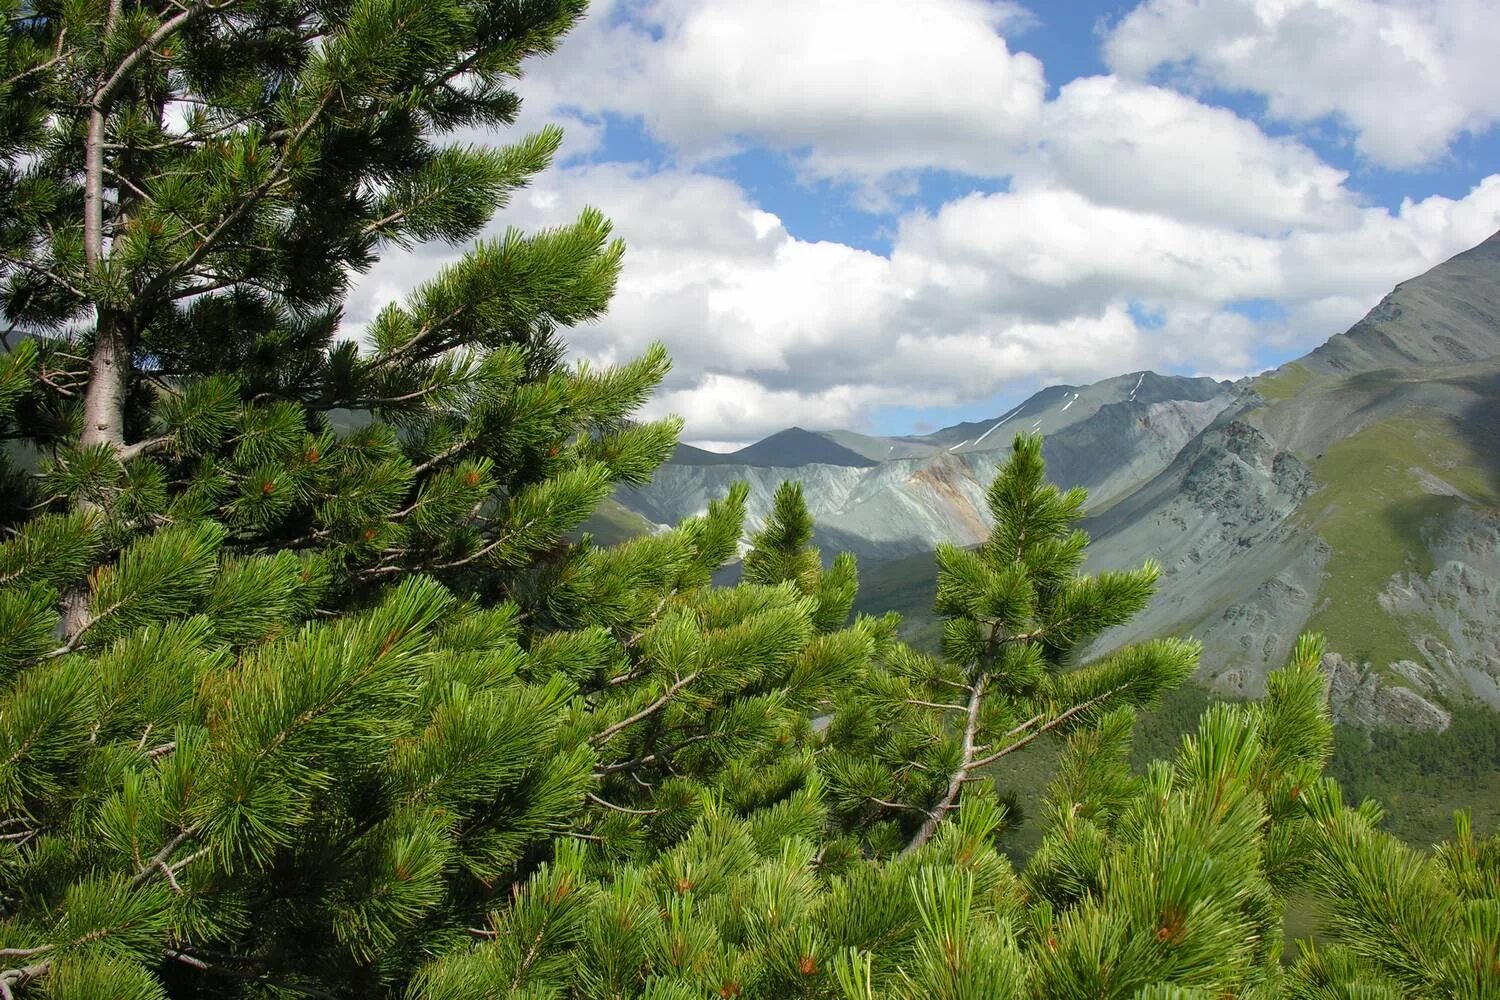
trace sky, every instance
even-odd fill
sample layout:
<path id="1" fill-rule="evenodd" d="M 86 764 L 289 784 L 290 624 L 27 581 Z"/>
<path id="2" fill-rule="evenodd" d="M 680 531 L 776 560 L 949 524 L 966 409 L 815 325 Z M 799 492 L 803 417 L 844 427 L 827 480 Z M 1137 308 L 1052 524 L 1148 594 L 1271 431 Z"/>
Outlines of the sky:
<path id="1" fill-rule="evenodd" d="M 1356 321 L 1395 285 L 1500 231 L 1500 23 L 1491 0 L 599 0 L 553 55 L 527 64 L 521 118 L 508 132 L 451 138 L 497 145 L 552 122 L 567 129 L 561 155 L 496 217 L 489 234 L 568 223 L 587 205 L 605 212 L 628 247 L 624 269 L 608 315 L 566 334 L 574 358 L 623 362 L 659 339 L 670 349 L 675 368 L 643 416 L 682 415 L 685 441 L 725 451 L 789 426 L 901 435 L 998 415 L 1038 388 L 1143 370 L 1236 379 L 1291 360 Z M 355 286 L 345 324 L 353 332 L 463 251 L 434 245 L 385 255 Z"/>

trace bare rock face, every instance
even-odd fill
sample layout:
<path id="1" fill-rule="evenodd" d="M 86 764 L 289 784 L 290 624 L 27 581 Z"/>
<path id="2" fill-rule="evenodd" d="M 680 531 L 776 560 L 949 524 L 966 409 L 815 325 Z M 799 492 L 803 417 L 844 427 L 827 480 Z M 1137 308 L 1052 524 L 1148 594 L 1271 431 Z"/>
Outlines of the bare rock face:
<path id="1" fill-rule="evenodd" d="M 1326 653 L 1321 665 L 1328 682 L 1329 704 L 1335 721 L 1370 727 L 1393 727 L 1409 729 L 1443 731 L 1451 724 L 1451 713 L 1409 687 L 1399 685 L 1382 678 L 1366 664 L 1356 664 L 1337 653 Z M 1432 674 L 1412 661 L 1399 661 L 1391 668 L 1403 679 L 1425 685 Z"/>
<path id="2" fill-rule="evenodd" d="M 1119 569 L 1138 564 L 1144 555 L 1156 559 L 1165 570 L 1156 599 L 1135 620 L 1100 637 L 1090 652 L 1099 653 L 1159 635 L 1190 632 L 1205 642 L 1198 682 L 1234 698 L 1264 695 L 1266 674 L 1283 663 L 1314 606 L 1328 552 L 1289 521 L 1315 486 L 1305 465 L 1293 455 L 1278 450 L 1265 434 L 1230 411 L 1188 445 L 1159 479 L 1111 511 L 1084 526 L 1096 538 L 1089 555 L 1089 569 Z"/>
<path id="3" fill-rule="evenodd" d="M 1406 623 L 1431 672 L 1444 689 L 1464 693 L 1500 710 L 1500 570 L 1500 519 L 1493 515 L 1465 507 L 1423 537 L 1436 568 L 1427 574 L 1407 573 L 1392 580 L 1378 597 L 1383 610 Z"/>

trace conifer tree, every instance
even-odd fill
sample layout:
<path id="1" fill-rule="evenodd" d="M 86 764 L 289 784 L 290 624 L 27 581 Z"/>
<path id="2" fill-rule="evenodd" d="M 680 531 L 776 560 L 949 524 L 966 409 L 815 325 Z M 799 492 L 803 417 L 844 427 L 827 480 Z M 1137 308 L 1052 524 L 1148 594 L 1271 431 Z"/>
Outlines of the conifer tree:
<path id="1" fill-rule="evenodd" d="M 1163 640 L 1077 667 L 1077 652 L 1148 599 L 1155 570 L 1082 577 L 1081 495 L 1045 485 L 1038 440 L 1022 439 L 988 495 L 997 530 L 979 551 L 940 554 L 946 659 L 922 658 L 896 641 L 893 619 L 848 618 L 856 581 L 850 557 L 822 566 L 799 489 L 784 486 L 734 588 L 711 585 L 742 542 L 745 487 L 670 531 L 602 549 L 575 532 L 616 483 L 643 483 L 672 449 L 678 424 L 630 419 L 667 370 L 661 349 L 612 369 L 566 364 L 561 335 L 605 309 L 623 253 L 598 212 L 558 230 L 488 239 L 372 321 L 363 340 L 340 339 L 346 282 L 388 246 L 469 241 L 558 148 L 554 129 L 490 150 L 445 141 L 456 129 L 513 122 L 512 78 L 582 16 L 583 0 L 75 0 L 0 0 L 0 304 L 7 327 L 0 363 L 0 522 L 0 999 L 206 997 L 928 997 L 1491 996 L 1496 989 L 1496 848 L 1467 829 L 1429 860 L 1398 847 L 1321 778 L 1329 731 L 1316 645 L 1304 642 L 1260 705 L 1214 707 L 1174 760 L 1133 776 L 1124 765 L 1130 711 L 1192 668 L 1192 645 Z M 1041 851 L 1019 874 L 996 847 L 1006 813 L 984 779 L 1007 754 L 1050 732 L 1070 735 Z M 1280 897 L 1297 890 L 1323 896 L 1334 940 L 1278 970 Z"/>
<path id="2" fill-rule="evenodd" d="M 614 286 L 623 249 L 595 210 L 559 229 L 483 240 L 435 278 L 373 317 L 362 344 L 338 334 L 350 274 L 368 268 L 383 248 L 469 240 L 556 153 L 562 133 L 549 127 L 500 149 L 444 140 L 456 128 L 501 127 L 514 120 L 519 103 L 509 84 L 527 58 L 547 52 L 584 11 L 583 0 L 363 0 L 359 3 L 215 0 L 55 4 L 6 2 L 3 99 L 8 122 L 0 188 L 0 304 L 13 330 L 33 333 L 35 387 L 16 406 L 17 436 L 43 454 L 43 478 L 16 490 L 32 505 L 69 509 L 108 552 L 140 532 L 210 516 L 226 526 L 234 550 L 298 554 L 318 587 L 349 597 L 420 570 L 463 590 L 490 585 L 572 531 L 617 482 L 641 482 L 671 450 L 676 424 L 627 422 L 667 369 L 661 348 L 617 369 L 565 368 L 558 330 L 600 315 Z M 98 595 L 72 588 L 67 642 L 90 643 Z"/>
<path id="3" fill-rule="evenodd" d="M 7 539 L 0 546 L 0 995 L 61 997 L 401 993 L 418 963 L 473 935 L 480 915 L 569 841 L 607 845 L 610 859 L 655 858 L 724 797 L 740 817 L 765 812 L 766 836 L 798 818 L 797 792 L 812 779 L 808 711 L 882 639 L 875 629 L 817 644 L 818 604 L 791 584 L 712 590 L 711 575 L 736 553 L 743 528 L 743 490 L 672 531 L 608 551 L 568 539 L 615 483 L 643 483 L 674 446 L 678 422 L 630 419 L 668 367 L 661 348 L 614 369 L 565 364 L 560 333 L 605 308 L 623 252 L 595 211 L 558 230 L 485 241 L 372 321 L 363 342 L 339 338 L 346 282 L 385 246 L 469 239 L 555 152 L 561 135 L 550 128 L 501 150 L 443 143 L 454 128 L 508 124 L 518 107 L 507 82 L 583 14 L 580 0 L 100 3 L 7 3 L 0 63 L 0 304 L 9 327 L 0 373 Z"/>
<path id="4" fill-rule="evenodd" d="M 1079 667 L 1072 660 L 1097 634 L 1134 616 L 1150 598 L 1160 569 L 1149 563 L 1137 571 L 1080 575 L 1088 538 L 1076 525 L 1086 496 L 1082 488 L 1064 492 L 1046 481 L 1040 436 L 1017 435 L 1010 458 L 986 492 L 994 527 L 985 543 L 973 551 L 946 544 L 938 548 L 938 612 L 946 619 L 942 660 L 899 646 L 863 691 L 853 692 L 830 728 L 830 769 L 842 811 L 876 853 L 913 852 L 929 839 L 959 802 L 964 787 L 986 779 L 1001 760 L 1045 735 L 1089 725 L 1120 705 L 1145 704 L 1186 677 L 1197 663 L 1197 645 L 1172 638 L 1139 644 Z"/>
<path id="5" fill-rule="evenodd" d="M 1312 867 L 1297 861 L 1317 841 L 1318 822 L 1300 793 L 1316 778 L 1332 742 L 1316 641 L 1303 641 L 1259 705 L 1215 705 L 1173 759 L 1132 775 L 1126 762 L 1134 712 L 1123 706 L 1071 735 L 1049 795 L 1047 844 L 1019 874 L 995 845 L 1005 812 L 986 787 L 976 786 L 924 844 L 900 856 L 830 870 L 818 851 L 820 819 L 831 819 L 831 801 L 814 785 L 798 793 L 801 822 L 768 839 L 764 825 L 717 808 L 706 811 L 686 837 L 650 864 L 607 869 L 589 865 L 584 848 L 563 852 L 490 921 L 491 936 L 440 958 L 420 973 L 413 997 L 458 1000 L 517 992 L 575 997 L 821 997 L 860 1000 L 1003 998 L 1306 998 L 1368 994 L 1319 992 L 1317 984 L 1349 965 L 1347 944 L 1282 972 L 1281 894 L 1317 886 Z"/>
<path id="6" fill-rule="evenodd" d="M 771 512 L 744 559 L 744 579 L 749 582 L 770 585 L 790 581 L 803 593 L 817 601 L 816 622 L 820 632 L 830 632 L 842 626 L 847 619 L 858 591 L 857 566 L 853 553 L 839 553 L 825 570 L 820 552 L 811 545 L 814 531 L 813 519 L 808 512 L 801 483 L 787 480 L 774 493 Z"/>
<path id="7" fill-rule="evenodd" d="M 1333 946 L 1318 948 L 1304 942 L 1292 976 L 1300 997 L 1346 997 L 1477 998 L 1500 996 L 1500 831 L 1486 838 L 1475 836 L 1469 811 L 1455 814 L 1455 837 L 1427 856 L 1377 828 L 1383 810 L 1371 800 L 1347 809 L 1336 785 L 1327 780 L 1308 792 L 1310 811 L 1317 825 L 1317 836 L 1310 838 L 1312 881 Z"/>

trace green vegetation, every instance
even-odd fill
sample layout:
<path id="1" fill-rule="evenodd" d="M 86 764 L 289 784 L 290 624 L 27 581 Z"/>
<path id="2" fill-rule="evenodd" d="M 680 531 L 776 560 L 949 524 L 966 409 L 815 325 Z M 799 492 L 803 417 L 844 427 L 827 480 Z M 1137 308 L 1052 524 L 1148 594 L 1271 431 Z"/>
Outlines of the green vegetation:
<path id="1" fill-rule="evenodd" d="M 854 606 L 857 612 L 871 614 L 897 613 L 901 619 L 901 635 L 907 643 L 924 652 L 937 653 L 941 650 L 942 632 L 941 623 L 934 611 L 937 589 L 937 558 L 935 552 L 926 552 L 891 560 L 880 561 L 862 572 L 860 590 Z"/>
<path id="2" fill-rule="evenodd" d="M 929 841 L 966 786 L 1038 740 L 1120 707 L 1147 705 L 1188 676 L 1197 663 L 1198 644 L 1180 639 L 1160 639 L 1129 646 L 1080 665 L 1075 659 L 1099 633 L 1138 614 L 1153 593 L 1160 569 L 1150 562 L 1135 571 L 1081 575 L 1088 537 L 1076 528 L 1086 495 L 1082 488 L 1062 491 L 1045 480 L 1041 436 L 1017 436 L 1010 458 L 987 490 L 986 501 L 994 527 L 988 539 L 974 550 L 947 545 L 937 550 L 937 612 L 943 619 L 942 659 L 899 645 L 885 661 L 885 669 L 868 673 L 864 690 L 850 692 L 827 730 L 834 745 L 824 761 L 834 795 L 857 823 L 860 846 L 868 853 L 909 855 Z"/>
<path id="3" fill-rule="evenodd" d="M 656 527 L 643 516 L 629 509 L 611 496 L 605 499 L 599 506 L 580 526 L 580 531 L 589 534 L 598 545 L 611 546 L 654 533 Z"/>
<path id="4" fill-rule="evenodd" d="M 1482 706 L 1465 706 L 1454 709 L 1452 725 L 1442 732 L 1417 732 L 1338 726 L 1329 773 L 1338 779 L 1351 799 L 1372 798 L 1381 801 L 1387 810 L 1384 828 L 1407 842 L 1426 849 L 1451 833 L 1451 818 L 1456 810 L 1471 809 L 1476 827 L 1483 829 L 1500 829 L 1500 715 Z"/>
<path id="5" fill-rule="evenodd" d="M 1294 397 L 1303 391 L 1312 380 L 1312 373 L 1301 364 L 1292 361 L 1273 372 L 1256 378 L 1252 383 L 1252 388 L 1264 398 L 1274 402 Z"/>
<path id="6" fill-rule="evenodd" d="M 1467 502 L 1457 497 L 1436 495 L 1423 486 L 1422 473 L 1433 476 L 1477 502 L 1492 506 L 1497 502 L 1482 472 L 1484 464 L 1441 417 L 1404 416 L 1373 424 L 1334 445 L 1311 466 L 1320 488 L 1305 504 L 1302 517 L 1332 549 L 1315 611 L 1307 627 L 1325 633 L 1331 648 L 1348 654 L 1356 650 L 1376 649 L 1387 663 L 1398 658 L 1422 659 L 1402 621 L 1384 612 L 1376 597 L 1391 579 L 1401 573 L 1428 573 L 1433 569 L 1422 534 Z"/>
<path id="7" fill-rule="evenodd" d="M 680 422 L 635 420 L 669 366 L 661 348 L 609 369 L 567 363 L 561 333 L 607 307 L 624 251 L 596 211 L 556 230 L 477 243 L 406 299 L 382 309 L 359 344 L 338 337 L 346 280 L 389 245 L 470 240 L 559 147 L 554 129 L 495 151 L 446 142 L 455 130 L 514 121 L 513 78 L 583 16 L 583 0 L 80 0 L 63 5 L 0 0 L 0 297 L 12 340 L 0 360 L 0 436 L 42 457 L 38 467 L 0 471 L 0 989 L 3 1000 L 351 997 L 415 1000 L 916 1000 L 1494 997 L 1500 837 L 1480 842 L 1461 818 L 1453 841 L 1424 858 L 1380 832 L 1374 804 L 1349 807 L 1324 771 L 1333 749 L 1316 638 L 1304 637 L 1256 704 L 1169 703 L 1142 743 L 1162 758 L 1131 767 L 1137 716 L 1193 671 L 1196 643 L 1160 638 L 1079 663 L 1095 636 L 1137 614 L 1153 594 L 1158 567 L 1084 576 L 1083 492 L 1047 484 L 1039 437 L 1021 436 L 986 494 L 994 531 L 978 549 L 942 548 L 935 559 L 942 656 L 900 643 L 896 616 L 851 616 L 858 580 L 851 556 L 823 563 L 799 486 L 783 484 L 733 587 L 712 582 L 742 549 L 746 485 L 671 529 L 643 535 L 604 503 L 615 486 L 645 483 L 673 450 Z M 1283 926 L 1310 899 L 1320 908 L 1324 940 L 1284 966 Z M 1037 823 L 1024 868 L 1003 851 L 1016 819 L 1003 792 Z M 584 529 L 591 515 L 632 537 L 604 547 Z M 1466 721 L 1476 774 L 1496 752 Z M 1451 748 L 1439 742 L 1411 759 L 1420 772 Z"/>

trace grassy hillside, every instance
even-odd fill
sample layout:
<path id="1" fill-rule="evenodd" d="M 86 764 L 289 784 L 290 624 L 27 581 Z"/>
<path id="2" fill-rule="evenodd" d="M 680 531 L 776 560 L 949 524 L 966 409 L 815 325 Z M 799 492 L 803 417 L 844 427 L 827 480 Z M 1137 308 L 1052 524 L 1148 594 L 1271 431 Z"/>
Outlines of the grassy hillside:
<path id="1" fill-rule="evenodd" d="M 628 509 L 611 496 L 581 526 L 580 533 L 587 533 L 592 535 L 596 544 L 608 546 L 642 535 L 651 534 L 656 527 L 643 516 Z"/>
<path id="2" fill-rule="evenodd" d="M 1272 372 L 1255 379 L 1252 385 L 1256 392 L 1267 400 L 1276 401 L 1290 398 L 1301 392 L 1313 378 L 1312 374 L 1307 368 L 1295 362 L 1291 362 Z"/>
<path id="3" fill-rule="evenodd" d="M 1481 460 L 1441 414 L 1416 414 L 1376 423 L 1339 442 L 1310 464 L 1320 488 L 1308 501 L 1301 515 L 1303 522 L 1332 547 L 1316 612 L 1307 627 L 1326 634 L 1331 649 L 1387 662 L 1398 658 L 1421 659 L 1403 621 L 1384 612 L 1376 598 L 1392 578 L 1401 572 L 1430 573 L 1433 567 L 1421 534 L 1468 503 L 1496 506 Z M 1463 496 L 1444 495 L 1449 489 Z"/>

